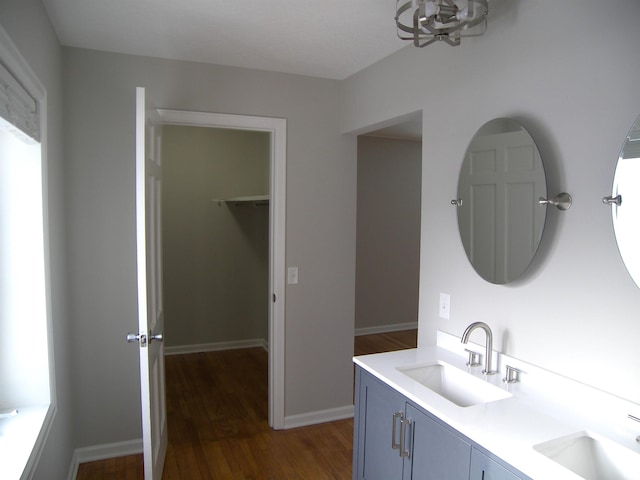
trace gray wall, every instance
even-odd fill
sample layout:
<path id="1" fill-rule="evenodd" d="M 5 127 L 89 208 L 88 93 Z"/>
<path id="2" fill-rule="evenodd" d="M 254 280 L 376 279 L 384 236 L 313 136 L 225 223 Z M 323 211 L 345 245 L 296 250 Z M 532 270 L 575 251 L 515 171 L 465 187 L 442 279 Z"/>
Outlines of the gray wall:
<path id="1" fill-rule="evenodd" d="M 211 128 L 164 126 L 162 139 L 163 183 L 163 270 L 166 347 L 197 345 L 245 340 L 268 340 L 269 289 L 268 282 L 269 208 L 265 206 L 239 208 L 212 199 L 269 194 L 270 137 L 268 133 Z"/>
<path id="2" fill-rule="evenodd" d="M 72 426 L 72 398 L 71 394 L 72 368 L 69 354 L 72 348 L 69 340 L 71 329 L 67 307 L 66 256 L 65 173 L 63 141 L 63 119 L 62 52 L 52 27 L 40 2 L 36 0 L 3 0 L 0 4 L 0 23 L 16 45 L 46 89 L 48 113 L 47 122 L 48 132 L 46 156 L 48 164 L 47 174 L 49 219 L 50 223 L 49 233 L 52 316 L 56 380 L 57 413 L 34 478 L 39 479 L 65 478 L 67 474 L 74 445 Z"/>
<path id="3" fill-rule="evenodd" d="M 422 147 L 421 142 L 377 137 L 359 136 L 358 141 L 356 275 L 356 289 L 355 326 L 357 330 L 417 322 L 418 317 L 418 290 L 420 255 L 420 238 L 421 158 Z"/>
<path id="4" fill-rule="evenodd" d="M 134 245 L 134 87 L 144 86 L 157 107 L 287 118 L 287 264 L 300 267 L 300 283 L 286 290 L 285 416 L 345 406 L 352 403 L 352 372 L 354 296 L 356 139 L 340 136 L 337 123 L 339 97 L 338 82 L 298 76 L 65 48 L 65 65 L 68 130 L 69 263 L 74 325 L 73 352 L 75 359 L 74 394 L 79 407 L 75 413 L 77 447 L 140 438 L 138 352 L 124 341 L 124 334 L 136 329 L 136 301 Z"/>
<path id="5" fill-rule="evenodd" d="M 592 0 L 494 2 L 486 35 L 463 40 L 460 48 L 438 43 L 420 50 L 409 46 L 343 82 L 343 131 L 348 132 L 423 108 L 422 220 L 419 334 L 419 345 L 434 345 L 437 328 L 459 336 L 472 321 L 486 321 L 494 330 L 498 350 L 635 401 L 640 398 L 640 379 L 636 369 L 640 323 L 640 292 L 628 275 L 618 253 L 613 232 L 610 209 L 601 204 L 601 197 L 610 193 L 618 153 L 628 129 L 640 111 L 637 80 L 640 76 L 640 34 L 636 21 L 640 18 L 640 3 L 635 0 L 619 0 L 608 4 Z M 456 214 L 449 202 L 455 197 L 458 173 L 467 144 L 477 129 L 489 118 L 512 117 L 524 124 L 539 145 L 545 165 L 550 193 L 571 192 L 575 203 L 569 211 L 548 210 L 546 229 L 535 263 L 521 280 L 506 286 L 489 285 L 477 276 L 468 262 L 457 232 Z M 451 294 L 451 320 L 438 319 L 439 292 Z M 483 342 L 481 334 L 474 334 L 473 340 Z M 613 6 L 620 15 L 608 15 Z M 389 88 L 401 82 L 403 88 Z"/>

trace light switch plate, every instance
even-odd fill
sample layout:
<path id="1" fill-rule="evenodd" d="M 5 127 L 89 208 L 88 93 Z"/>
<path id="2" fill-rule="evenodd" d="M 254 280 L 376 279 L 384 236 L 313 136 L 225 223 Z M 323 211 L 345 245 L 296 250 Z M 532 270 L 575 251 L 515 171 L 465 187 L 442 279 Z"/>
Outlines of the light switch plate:
<path id="1" fill-rule="evenodd" d="M 440 293 L 439 310 L 439 314 L 440 318 L 447 320 L 450 318 L 450 295 L 445 293 Z"/>
<path id="2" fill-rule="evenodd" d="M 288 267 L 287 272 L 287 283 L 290 284 L 298 284 L 298 267 Z"/>

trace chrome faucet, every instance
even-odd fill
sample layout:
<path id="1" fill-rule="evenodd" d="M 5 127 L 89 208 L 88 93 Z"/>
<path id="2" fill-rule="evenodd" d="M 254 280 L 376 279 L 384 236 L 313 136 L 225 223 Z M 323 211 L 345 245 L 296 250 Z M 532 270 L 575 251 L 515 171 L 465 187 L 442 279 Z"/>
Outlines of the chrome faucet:
<path id="1" fill-rule="evenodd" d="M 486 344 L 485 363 L 485 367 L 482 373 L 486 375 L 491 375 L 497 373 L 496 371 L 492 371 L 492 345 L 493 341 L 492 332 L 490 328 L 486 323 L 482 322 L 474 322 L 467 327 L 464 332 L 461 338 L 461 342 L 464 344 L 468 343 L 470 335 L 476 328 L 480 328 L 484 330 L 486 334 Z"/>

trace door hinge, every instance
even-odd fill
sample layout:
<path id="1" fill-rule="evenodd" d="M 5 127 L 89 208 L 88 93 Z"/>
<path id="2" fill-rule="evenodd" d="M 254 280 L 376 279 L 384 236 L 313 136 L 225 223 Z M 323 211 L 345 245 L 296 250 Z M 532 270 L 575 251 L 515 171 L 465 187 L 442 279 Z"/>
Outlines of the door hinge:
<path id="1" fill-rule="evenodd" d="M 276 301 L 276 295 L 274 292 L 272 295 L 273 303 L 277 302 Z"/>

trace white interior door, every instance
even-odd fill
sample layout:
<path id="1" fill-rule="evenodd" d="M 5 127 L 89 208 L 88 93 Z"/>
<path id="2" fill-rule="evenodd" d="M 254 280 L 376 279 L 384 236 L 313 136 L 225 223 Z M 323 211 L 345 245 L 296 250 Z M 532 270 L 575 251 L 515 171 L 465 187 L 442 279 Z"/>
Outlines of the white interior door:
<path id="1" fill-rule="evenodd" d="M 139 345 L 141 377 L 141 399 L 145 480 L 161 480 L 167 445 L 164 356 L 162 338 L 164 327 L 162 293 L 161 244 L 161 125 L 154 122 L 156 113 L 147 107 L 144 88 L 138 87 L 136 91 L 136 221 L 139 331 L 137 338 Z"/>

